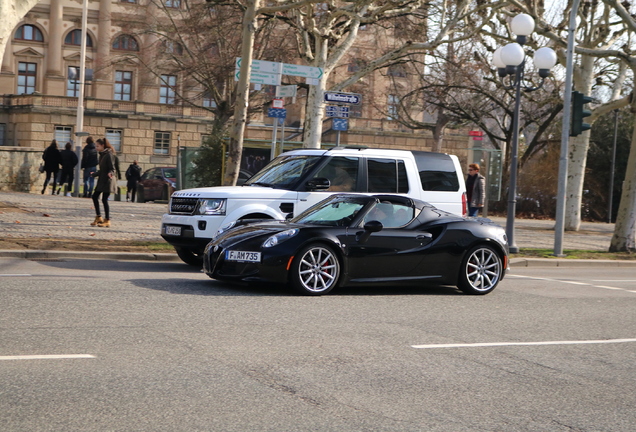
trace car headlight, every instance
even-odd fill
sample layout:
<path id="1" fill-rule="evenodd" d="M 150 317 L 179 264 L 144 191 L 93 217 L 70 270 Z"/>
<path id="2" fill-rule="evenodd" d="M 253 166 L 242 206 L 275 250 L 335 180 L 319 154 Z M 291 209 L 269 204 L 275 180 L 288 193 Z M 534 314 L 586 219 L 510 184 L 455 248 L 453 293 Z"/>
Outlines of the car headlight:
<path id="1" fill-rule="evenodd" d="M 199 204 L 198 213 L 204 215 L 226 215 L 226 199 L 200 199 Z"/>
<path id="2" fill-rule="evenodd" d="M 215 239 L 223 233 L 229 230 L 235 226 L 237 221 L 233 221 L 223 226 L 213 235 L 213 239 Z"/>
<path id="3" fill-rule="evenodd" d="M 291 229 L 276 234 L 270 237 L 263 243 L 262 247 L 267 248 L 275 246 L 289 239 L 296 235 L 300 231 L 297 229 Z"/>

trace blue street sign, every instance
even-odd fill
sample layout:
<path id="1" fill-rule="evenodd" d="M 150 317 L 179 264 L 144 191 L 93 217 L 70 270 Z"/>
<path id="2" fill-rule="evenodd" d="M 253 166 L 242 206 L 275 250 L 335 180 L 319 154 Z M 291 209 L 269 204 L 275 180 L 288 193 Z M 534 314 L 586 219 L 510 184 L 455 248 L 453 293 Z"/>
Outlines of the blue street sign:
<path id="1" fill-rule="evenodd" d="M 347 131 L 348 129 L 348 119 L 334 118 L 332 121 L 332 129 L 336 131 Z"/>
<path id="2" fill-rule="evenodd" d="M 362 97 L 360 94 L 350 93 L 328 92 L 324 92 L 324 101 L 326 102 L 340 104 L 347 104 L 360 105 Z"/>
<path id="3" fill-rule="evenodd" d="M 349 107 L 341 106 L 326 106 L 325 111 L 327 117 L 333 117 L 348 118 L 349 116 Z"/>
<path id="4" fill-rule="evenodd" d="M 276 108 L 268 108 L 268 117 L 281 118 L 286 118 L 286 109 Z"/>

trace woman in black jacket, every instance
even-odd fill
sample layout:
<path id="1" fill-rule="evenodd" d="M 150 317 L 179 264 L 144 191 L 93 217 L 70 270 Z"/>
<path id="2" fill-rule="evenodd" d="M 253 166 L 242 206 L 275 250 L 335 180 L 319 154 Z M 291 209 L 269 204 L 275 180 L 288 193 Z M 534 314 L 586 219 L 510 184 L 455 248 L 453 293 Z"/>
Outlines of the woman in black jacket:
<path id="1" fill-rule="evenodd" d="M 117 188 L 116 167 L 116 159 L 115 150 L 106 138 L 96 140 L 96 148 L 99 153 L 99 158 L 98 171 L 92 173 L 92 177 L 97 177 L 97 182 L 92 197 L 96 214 L 95 220 L 90 224 L 91 226 L 110 227 L 110 214 L 108 200 L 111 193 L 115 193 Z M 105 214 L 105 218 L 101 217 L 99 202 L 100 195 L 102 195 L 102 202 Z"/>
<path id="2" fill-rule="evenodd" d="M 57 183 L 57 175 L 60 167 L 61 161 L 61 155 L 55 138 L 51 143 L 45 150 L 43 153 L 42 158 L 44 161 L 44 167 L 46 174 L 45 180 L 41 194 L 44 194 L 52 175 L 53 177 L 53 187 L 52 194 L 55 194 Z"/>

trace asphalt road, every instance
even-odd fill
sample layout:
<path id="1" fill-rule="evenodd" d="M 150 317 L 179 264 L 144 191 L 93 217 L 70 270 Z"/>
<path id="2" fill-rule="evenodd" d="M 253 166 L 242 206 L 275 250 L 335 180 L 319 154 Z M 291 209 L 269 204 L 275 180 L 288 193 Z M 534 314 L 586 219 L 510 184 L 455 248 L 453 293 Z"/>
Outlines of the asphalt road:
<path id="1" fill-rule="evenodd" d="M 342 289 L 318 298 L 296 296 L 282 288 L 233 286 L 210 280 L 203 274 L 178 263 L 87 260 L 32 260 L 0 258 L 0 431 L 492 431 L 633 431 L 636 424 L 636 278 L 631 268 L 515 268 L 492 294 L 482 297 L 466 296 L 451 288 L 372 288 Z M 468 344 L 447 348 L 442 344 Z"/>

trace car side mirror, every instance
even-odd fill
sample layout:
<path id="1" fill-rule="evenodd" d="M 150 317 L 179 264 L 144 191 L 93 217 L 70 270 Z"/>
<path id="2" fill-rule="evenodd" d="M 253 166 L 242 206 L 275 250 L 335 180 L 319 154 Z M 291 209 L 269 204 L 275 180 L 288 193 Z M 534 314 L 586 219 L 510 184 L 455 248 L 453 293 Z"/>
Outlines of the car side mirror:
<path id="1" fill-rule="evenodd" d="M 325 178 L 318 177 L 310 180 L 306 183 L 306 188 L 309 190 L 325 190 L 329 189 L 331 185 L 329 179 Z"/>
<path id="2" fill-rule="evenodd" d="M 383 228 L 383 224 L 379 221 L 373 220 L 368 222 L 364 226 L 364 231 L 356 232 L 356 240 L 360 243 L 365 243 L 371 235 L 372 233 L 381 231 Z"/>
<path id="3" fill-rule="evenodd" d="M 383 225 L 380 221 L 374 220 L 372 220 L 365 223 L 364 228 L 365 232 L 371 232 L 369 233 L 377 232 L 381 231 L 383 229 Z"/>

